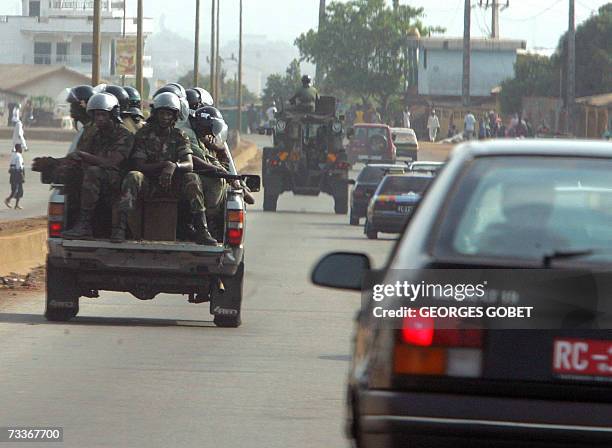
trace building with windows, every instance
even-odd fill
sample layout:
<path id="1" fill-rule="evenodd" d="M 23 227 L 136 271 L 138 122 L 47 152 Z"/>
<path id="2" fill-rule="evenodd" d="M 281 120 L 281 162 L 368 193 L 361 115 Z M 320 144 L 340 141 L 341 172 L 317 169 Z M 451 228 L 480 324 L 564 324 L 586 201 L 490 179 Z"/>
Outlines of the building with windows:
<path id="1" fill-rule="evenodd" d="M 93 0 L 22 0 L 22 16 L 0 16 L 0 64 L 64 65 L 71 69 L 87 75 L 91 75 L 92 52 Z M 123 18 L 123 1 L 101 0 L 102 6 L 101 41 L 101 76 L 109 80 L 115 77 L 116 43 L 123 35 L 124 29 L 126 37 L 136 37 L 136 19 L 132 17 Z M 153 21 L 149 18 L 144 18 L 143 29 L 145 38 L 151 34 L 153 29 Z M 154 76 L 149 57 L 145 57 L 143 75 L 148 78 Z"/>

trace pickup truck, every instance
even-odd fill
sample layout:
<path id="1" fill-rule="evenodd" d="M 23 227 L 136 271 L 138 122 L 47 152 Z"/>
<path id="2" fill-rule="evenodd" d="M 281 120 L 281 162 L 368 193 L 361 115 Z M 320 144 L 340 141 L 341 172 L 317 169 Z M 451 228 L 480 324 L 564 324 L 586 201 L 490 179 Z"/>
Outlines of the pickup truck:
<path id="1" fill-rule="evenodd" d="M 224 222 L 217 225 L 219 246 L 198 245 L 177 235 L 177 222 L 181 215 L 182 204 L 174 200 L 155 198 L 145 201 L 136 238 L 120 243 L 109 242 L 110 219 L 103 219 L 111 216 L 112 211 L 109 206 L 98 207 L 93 240 L 62 239 L 63 228 L 69 228 L 78 213 L 78 200 L 67 185 L 55 183 L 43 172 L 42 183 L 52 183 L 48 209 L 48 245 L 45 318 L 52 321 L 66 321 L 78 315 L 80 297 L 96 298 L 101 290 L 127 292 L 142 300 L 150 300 L 160 293 L 186 294 L 192 303 L 209 303 L 215 325 L 221 327 L 238 327 L 241 323 L 241 310 L 244 274 L 244 240 L 246 228 L 246 208 L 243 188 L 229 185 L 224 210 Z M 230 152 L 226 149 L 230 162 L 230 172 L 234 179 L 241 179 L 251 191 L 259 191 L 260 176 L 237 174 Z"/>

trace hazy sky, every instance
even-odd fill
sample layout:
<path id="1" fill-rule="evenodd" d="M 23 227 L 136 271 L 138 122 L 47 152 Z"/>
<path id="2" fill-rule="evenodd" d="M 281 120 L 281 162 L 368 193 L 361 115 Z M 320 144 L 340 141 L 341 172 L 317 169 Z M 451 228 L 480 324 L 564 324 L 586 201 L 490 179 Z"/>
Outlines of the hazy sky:
<path id="1" fill-rule="evenodd" d="M 525 39 L 529 48 L 554 48 L 562 32 L 567 28 L 568 18 L 568 0 L 510 0 L 510 7 L 500 14 L 500 32 L 502 37 Z M 244 0 L 244 25 L 245 33 L 263 35 L 269 38 L 291 42 L 302 32 L 317 25 L 319 0 Z M 191 38 L 194 30 L 193 12 L 195 8 L 195 0 L 144 0 L 145 15 L 154 18 L 158 28 L 162 15 L 165 16 L 165 26 L 182 35 Z M 463 8 L 464 0 L 400 0 L 402 4 L 425 7 L 426 16 L 425 23 L 446 27 L 448 35 L 461 37 L 463 25 Z M 221 0 L 221 30 L 222 40 L 234 39 L 237 34 L 238 0 Z M 491 12 L 475 7 L 472 16 L 472 35 L 477 36 L 485 36 L 490 28 Z M 577 23 L 584 21 L 594 10 L 611 0 L 576 0 L 576 15 Z M 21 0 L 0 0 L 0 14 L 14 14 L 19 11 Z M 208 31 L 210 24 L 210 10 L 211 0 L 201 0 L 203 37 Z M 129 11 L 135 11 L 136 0 L 127 0 Z M 480 0 L 472 0 L 476 5 Z"/>

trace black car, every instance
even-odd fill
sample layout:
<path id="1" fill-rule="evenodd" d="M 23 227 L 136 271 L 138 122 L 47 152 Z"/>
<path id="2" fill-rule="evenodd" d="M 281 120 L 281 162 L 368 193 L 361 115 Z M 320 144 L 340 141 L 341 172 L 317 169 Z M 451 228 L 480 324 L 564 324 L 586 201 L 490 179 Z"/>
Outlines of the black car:
<path id="1" fill-rule="evenodd" d="M 388 175 L 383 178 L 371 199 L 368 207 L 364 232 L 369 239 L 377 239 L 378 232 L 393 233 L 401 233 L 406 222 L 434 177 L 434 173 L 423 173 L 415 172 L 402 175 Z"/>
<path id="2" fill-rule="evenodd" d="M 611 282 L 612 248 L 612 145 L 603 142 L 522 140 L 464 144 L 456 150 L 411 217 L 383 272 L 371 271 L 368 256 L 354 253 L 332 253 L 320 261 L 311 275 L 314 283 L 323 286 L 363 291 L 363 305 L 357 319 L 347 394 L 348 434 L 359 448 L 408 447 L 612 447 L 612 326 L 609 318 L 612 307 L 612 294 L 605 293 Z M 517 328 L 476 327 L 467 316 L 458 316 L 451 327 L 440 328 L 440 319 L 414 320 L 409 316 L 399 316 L 394 326 L 376 316 L 398 304 L 376 296 L 377 281 L 389 286 L 397 278 L 416 282 L 426 274 L 445 273 L 449 268 L 464 275 L 502 272 L 511 277 L 520 273 L 532 276 L 528 289 L 516 282 L 520 295 L 505 289 L 483 297 L 509 303 L 527 303 L 537 294 L 559 295 L 564 299 L 535 302 L 553 314 L 565 308 L 578 306 L 578 314 L 571 313 L 557 326 L 530 327 L 530 320 L 515 320 Z M 570 283 L 545 282 L 550 276 L 571 279 Z"/>
<path id="3" fill-rule="evenodd" d="M 370 199 L 374 193 L 380 182 L 386 174 L 402 174 L 408 170 L 408 166 L 397 164 L 368 164 L 360 171 L 351 195 L 350 204 L 350 225 L 359 225 L 360 218 L 365 217 L 367 209 Z"/>

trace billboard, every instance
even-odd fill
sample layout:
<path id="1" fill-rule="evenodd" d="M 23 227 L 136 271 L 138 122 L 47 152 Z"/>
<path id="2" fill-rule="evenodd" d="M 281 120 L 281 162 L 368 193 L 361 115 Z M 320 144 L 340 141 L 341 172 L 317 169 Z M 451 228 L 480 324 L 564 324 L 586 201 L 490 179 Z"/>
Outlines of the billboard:
<path id="1" fill-rule="evenodd" d="M 136 72 L 136 52 L 137 46 L 135 37 L 128 37 L 124 38 L 120 38 L 116 40 L 116 74 L 118 75 L 135 76 Z"/>

